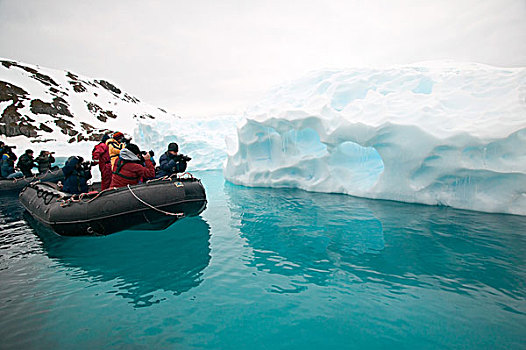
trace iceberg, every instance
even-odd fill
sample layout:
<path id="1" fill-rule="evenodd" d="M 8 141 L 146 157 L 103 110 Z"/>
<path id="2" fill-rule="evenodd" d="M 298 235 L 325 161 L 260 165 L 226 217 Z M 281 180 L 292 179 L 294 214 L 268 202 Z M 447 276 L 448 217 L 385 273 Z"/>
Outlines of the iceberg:
<path id="1" fill-rule="evenodd" d="M 221 169 L 226 158 L 226 149 L 225 138 L 233 138 L 236 134 L 236 124 L 240 118 L 239 116 L 216 116 L 213 118 L 201 118 L 195 119 L 183 118 L 168 120 L 151 121 L 147 123 L 140 122 L 136 123 L 133 132 L 133 140 L 144 150 L 152 149 L 155 153 L 155 159 L 158 160 L 162 153 L 166 152 L 168 144 L 172 142 L 178 143 L 180 153 L 190 156 L 192 159 L 188 164 L 188 171 L 199 170 L 214 170 Z"/>
<path id="2" fill-rule="evenodd" d="M 223 170 L 226 179 L 234 184 L 263 187 L 293 187 L 309 191 L 341 193 L 362 197 L 434 205 L 441 205 L 470 210 L 526 215 L 526 68 L 500 68 L 474 63 L 461 63 L 440 61 L 388 68 L 367 68 L 314 72 L 300 79 L 276 88 L 258 104 L 248 109 L 237 128 L 237 135 L 227 139 L 227 160 Z"/>

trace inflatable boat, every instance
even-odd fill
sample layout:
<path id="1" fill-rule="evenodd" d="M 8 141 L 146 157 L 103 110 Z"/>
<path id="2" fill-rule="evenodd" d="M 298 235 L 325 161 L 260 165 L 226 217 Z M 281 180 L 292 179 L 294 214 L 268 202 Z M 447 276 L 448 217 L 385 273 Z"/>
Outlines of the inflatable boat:
<path id="1" fill-rule="evenodd" d="M 55 170 L 50 170 L 42 174 L 35 175 L 31 177 L 25 177 L 9 179 L 0 179 L 0 194 L 12 192 L 19 191 L 32 182 L 38 181 L 55 182 L 61 181 L 65 178 L 61 169 L 57 169 Z"/>
<path id="2" fill-rule="evenodd" d="M 119 188 L 112 188 L 101 191 L 94 191 L 77 195 L 71 195 L 61 191 L 57 184 L 46 182 L 36 182 L 30 184 L 22 190 L 19 197 L 21 204 L 35 219 L 54 230 L 57 234 L 65 236 L 87 236 L 106 235 L 127 229 L 138 230 L 161 230 L 171 225 L 176 221 L 185 217 L 199 215 L 206 207 L 207 202 L 205 190 L 200 180 L 187 173 L 185 176 L 164 178 L 151 180 L 141 184 Z"/>

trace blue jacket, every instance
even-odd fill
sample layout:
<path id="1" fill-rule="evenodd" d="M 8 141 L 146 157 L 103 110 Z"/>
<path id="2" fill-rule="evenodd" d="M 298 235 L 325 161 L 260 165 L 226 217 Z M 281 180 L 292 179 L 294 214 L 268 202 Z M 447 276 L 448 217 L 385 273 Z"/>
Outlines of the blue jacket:
<path id="1" fill-rule="evenodd" d="M 63 191 L 72 194 L 78 194 L 88 192 L 88 188 L 87 181 L 92 177 L 90 169 L 84 169 L 80 166 L 78 157 L 70 157 L 62 169 L 65 178 L 63 182 Z"/>
<path id="2" fill-rule="evenodd" d="M 187 162 L 180 158 L 180 156 L 176 155 L 175 156 L 167 152 L 165 152 L 159 159 L 159 171 L 156 177 L 160 177 L 169 176 L 175 173 L 180 173 L 185 171 L 187 167 Z"/>
<path id="3" fill-rule="evenodd" d="M 13 157 L 7 154 L 3 154 L 1 160 L 1 166 L 0 168 L 1 176 L 5 178 L 11 174 L 15 172 L 14 165 L 16 159 L 16 155 L 13 160 Z"/>

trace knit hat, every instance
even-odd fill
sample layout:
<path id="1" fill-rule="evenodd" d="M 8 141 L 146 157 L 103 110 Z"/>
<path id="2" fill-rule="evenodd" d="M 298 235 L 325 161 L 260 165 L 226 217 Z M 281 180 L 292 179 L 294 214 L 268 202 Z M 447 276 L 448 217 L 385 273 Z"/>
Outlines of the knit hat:
<path id="1" fill-rule="evenodd" d="M 178 144 L 174 142 L 173 142 L 168 145 L 168 151 L 173 151 L 178 152 Z"/>
<path id="2" fill-rule="evenodd" d="M 124 135 L 124 134 L 120 132 L 116 132 L 113 134 L 113 138 L 116 140 L 117 140 L 123 137 Z"/>
<path id="3" fill-rule="evenodd" d="M 133 153 L 133 154 L 137 155 L 141 154 L 141 152 L 138 146 L 134 144 L 129 144 L 126 146 L 126 150 L 127 149 Z"/>
<path id="4" fill-rule="evenodd" d="M 33 154 L 34 153 L 33 150 L 29 149 L 28 149 L 24 152 L 27 154 Z"/>

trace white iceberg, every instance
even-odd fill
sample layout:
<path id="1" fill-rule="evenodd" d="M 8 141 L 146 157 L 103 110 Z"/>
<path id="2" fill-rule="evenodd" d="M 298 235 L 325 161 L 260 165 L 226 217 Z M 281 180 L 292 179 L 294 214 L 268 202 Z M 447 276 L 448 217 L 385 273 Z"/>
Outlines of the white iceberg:
<path id="1" fill-rule="evenodd" d="M 362 197 L 447 206 L 472 210 L 526 215 L 526 68 L 506 69 L 471 63 L 430 62 L 417 65 L 379 69 L 359 69 L 318 72 L 276 89 L 262 102 L 248 111 L 243 122 L 238 126 L 237 137 L 229 139 L 224 175 L 228 181 L 247 186 L 294 187 L 310 191 L 343 193 Z"/>
<path id="2" fill-rule="evenodd" d="M 144 150 L 150 149 L 154 151 L 156 161 L 166 151 L 169 143 L 174 142 L 178 143 L 180 153 L 190 156 L 192 159 L 188 164 L 188 171 L 221 169 L 226 158 L 226 152 L 225 137 L 233 138 L 236 133 L 236 123 L 240 117 L 238 116 L 217 116 L 213 118 L 201 118 L 197 119 L 183 118 L 169 120 L 153 121 L 146 123 L 139 122 L 135 124 L 133 135 L 134 141 Z"/>

